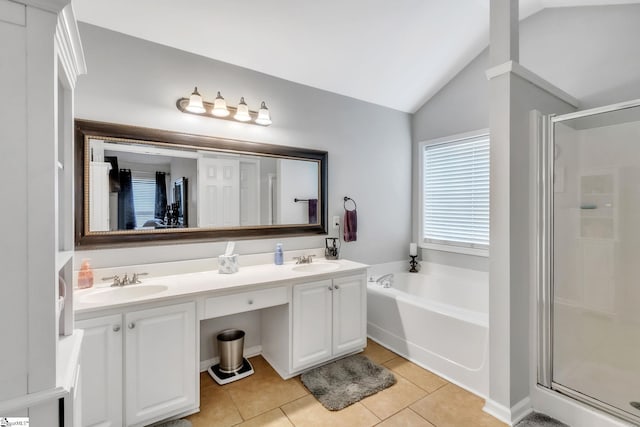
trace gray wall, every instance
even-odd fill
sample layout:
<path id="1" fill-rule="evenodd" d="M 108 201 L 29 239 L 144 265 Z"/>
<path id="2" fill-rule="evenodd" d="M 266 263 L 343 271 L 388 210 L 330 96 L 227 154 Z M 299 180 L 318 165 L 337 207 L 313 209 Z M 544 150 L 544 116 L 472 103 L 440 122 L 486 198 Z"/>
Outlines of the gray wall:
<path id="1" fill-rule="evenodd" d="M 640 4 L 628 5 L 545 9 L 520 23 L 520 63 L 527 68 L 583 102 L 583 108 L 610 104 L 640 97 L 640 50 L 637 43 L 640 38 Z M 487 48 L 442 89 L 416 112 L 412 119 L 412 136 L 415 154 L 419 142 L 489 127 L 489 85 L 485 73 L 489 66 L 489 54 Z M 430 261 L 485 270 L 489 267 L 486 258 L 427 250 L 422 250 L 422 258 Z M 413 230 L 412 235 L 418 236 L 417 177 L 414 177 Z M 417 170 L 417 156 L 414 156 L 413 168 Z"/>
<path id="2" fill-rule="evenodd" d="M 342 244 L 342 257 L 368 263 L 380 263 L 407 258 L 410 238 L 411 178 L 411 152 L 410 115 L 405 113 L 319 90 L 82 23 L 79 26 L 89 72 L 79 79 L 76 94 L 76 117 L 80 118 L 277 144 L 325 150 L 329 152 L 329 220 L 333 214 L 343 216 L 342 198 L 349 195 L 358 203 L 358 242 Z M 175 107 L 176 99 L 189 94 L 196 84 L 206 100 L 212 100 L 219 89 L 230 105 L 236 105 L 240 96 L 244 96 L 252 109 L 257 109 L 261 100 L 267 101 L 274 124 L 267 128 L 181 114 Z M 164 247 L 116 249 L 78 253 L 77 257 L 90 256 L 95 267 L 217 256 L 224 251 L 224 242 L 181 245 L 180 250 Z M 276 241 L 283 241 L 285 250 L 324 246 L 324 236 L 280 239 L 248 240 L 239 242 L 237 250 L 239 254 L 272 251 Z"/>

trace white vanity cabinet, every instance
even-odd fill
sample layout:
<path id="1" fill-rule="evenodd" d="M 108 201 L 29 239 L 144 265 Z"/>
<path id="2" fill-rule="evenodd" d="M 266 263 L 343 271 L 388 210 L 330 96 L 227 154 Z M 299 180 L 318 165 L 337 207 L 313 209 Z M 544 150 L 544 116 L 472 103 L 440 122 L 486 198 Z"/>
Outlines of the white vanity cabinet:
<path id="1" fill-rule="evenodd" d="M 123 425 L 132 426 L 142 425 L 197 407 L 197 355 L 195 302 L 188 302 L 84 320 L 76 322 L 76 327 L 85 330 L 85 340 L 83 344 L 81 365 L 82 413 L 82 426 L 114 427 Z"/>
<path id="2" fill-rule="evenodd" d="M 80 366 L 82 367 L 80 378 L 82 394 L 81 405 L 81 426 L 86 427 L 116 427 L 122 425 L 122 381 L 123 377 L 122 362 L 122 352 L 123 346 L 122 333 L 122 316 L 118 314 L 90 319 L 76 322 L 76 328 L 84 330 Z"/>
<path id="3" fill-rule="evenodd" d="M 337 356 L 361 349 L 366 345 L 366 278 L 362 274 L 307 283 L 293 286 L 292 315 L 292 371 L 296 371 L 328 360 Z"/>
<path id="4" fill-rule="evenodd" d="M 126 345 L 125 362 L 126 369 L 125 388 L 125 406 L 126 426 L 135 425 L 187 409 L 196 403 L 196 361 L 195 302 L 187 303 L 132 312 L 125 315 L 126 323 L 125 341 Z"/>

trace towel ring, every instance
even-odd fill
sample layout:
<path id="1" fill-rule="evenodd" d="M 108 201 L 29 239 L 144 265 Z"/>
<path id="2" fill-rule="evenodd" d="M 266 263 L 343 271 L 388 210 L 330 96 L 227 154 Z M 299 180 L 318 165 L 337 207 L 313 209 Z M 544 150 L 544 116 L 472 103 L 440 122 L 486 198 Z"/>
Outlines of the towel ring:
<path id="1" fill-rule="evenodd" d="M 349 197 L 345 196 L 343 205 L 345 210 L 348 211 L 353 211 L 357 210 L 357 205 L 354 199 L 353 199 Z M 353 209 L 348 209 L 347 206 L 347 202 L 350 201 L 353 203 L 354 207 Z"/>

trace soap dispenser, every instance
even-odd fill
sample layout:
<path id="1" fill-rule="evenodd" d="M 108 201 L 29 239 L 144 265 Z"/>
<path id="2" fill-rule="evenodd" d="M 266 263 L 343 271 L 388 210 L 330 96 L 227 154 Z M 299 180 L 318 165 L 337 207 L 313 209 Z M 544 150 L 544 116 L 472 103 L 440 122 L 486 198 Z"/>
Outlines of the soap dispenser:
<path id="1" fill-rule="evenodd" d="M 92 287 L 94 283 L 94 275 L 88 259 L 84 259 L 81 264 L 80 269 L 78 273 L 78 289 L 84 289 Z"/>
<path id="2" fill-rule="evenodd" d="M 274 258 L 275 265 L 282 265 L 283 263 L 283 254 L 282 243 L 277 243 Z"/>

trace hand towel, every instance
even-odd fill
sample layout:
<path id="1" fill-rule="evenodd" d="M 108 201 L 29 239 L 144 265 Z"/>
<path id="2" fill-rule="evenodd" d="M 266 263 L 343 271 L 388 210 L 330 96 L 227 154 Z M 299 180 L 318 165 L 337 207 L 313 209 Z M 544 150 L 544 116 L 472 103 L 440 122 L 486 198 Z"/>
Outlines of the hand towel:
<path id="1" fill-rule="evenodd" d="M 311 224 L 315 224 L 318 222 L 317 219 L 317 204 L 318 200 L 316 199 L 309 199 L 308 202 L 308 223 Z"/>
<path id="2" fill-rule="evenodd" d="M 344 232 L 343 236 L 345 242 L 351 242 L 357 240 L 357 212 L 354 208 L 354 210 L 346 210 L 344 220 Z"/>

